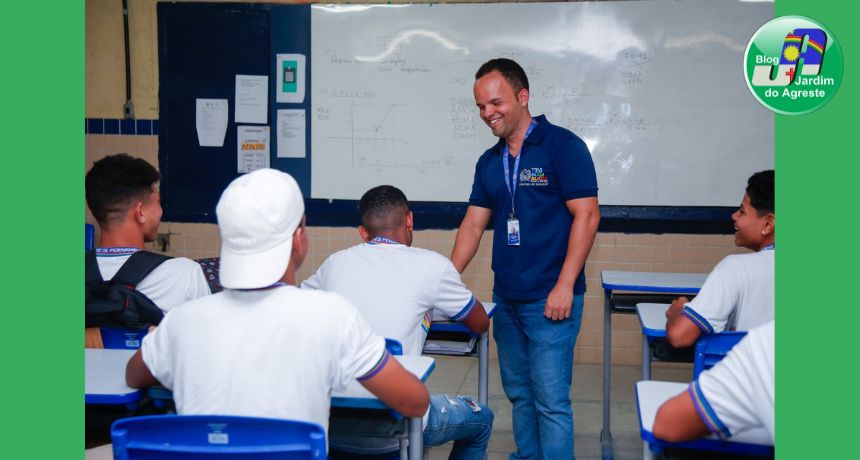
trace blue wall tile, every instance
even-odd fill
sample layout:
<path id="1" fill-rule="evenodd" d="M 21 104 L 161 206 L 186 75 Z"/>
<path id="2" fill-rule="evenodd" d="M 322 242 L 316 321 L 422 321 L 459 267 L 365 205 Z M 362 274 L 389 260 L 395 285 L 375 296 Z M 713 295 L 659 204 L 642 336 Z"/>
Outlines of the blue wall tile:
<path id="1" fill-rule="evenodd" d="M 159 133 L 159 120 L 155 119 L 156 120 L 152 120 L 152 135 L 158 135 Z"/>
<path id="2" fill-rule="evenodd" d="M 87 121 L 87 134 L 103 134 L 104 128 L 103 119 L 99 118 L 88 118 Z"/>
<path id="3" fill-rule="evenodd" d="M 152 135 L 152 120 L 142 120 L 138 119 L 137 122 L 137 135 Z"/>
<path id="4" fill-rule="evenodd" d="M 132 135 L 136 134 L 136 124 L 134 119 L 121 119 L 120 122 L 120 133 L 124 135 Z"/>
<path id="5" fill-rule="evenodd" d="M 104 134 L 115 135 L 119 134 L 119 119 L 104 119 Z"/>

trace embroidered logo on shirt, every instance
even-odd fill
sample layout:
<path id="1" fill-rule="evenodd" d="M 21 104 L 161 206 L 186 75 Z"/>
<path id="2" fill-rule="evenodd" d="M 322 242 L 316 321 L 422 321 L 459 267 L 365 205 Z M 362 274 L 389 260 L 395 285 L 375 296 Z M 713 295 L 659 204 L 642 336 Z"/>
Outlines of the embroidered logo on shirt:
<path id="1" fill-rule="evenodd" d="M 522 170 L 519 176 L 520 181 L 519 186 L 544 186 L 548 185 L 548 178 L 543 171 L 543 168 L 537 167 Z"/>

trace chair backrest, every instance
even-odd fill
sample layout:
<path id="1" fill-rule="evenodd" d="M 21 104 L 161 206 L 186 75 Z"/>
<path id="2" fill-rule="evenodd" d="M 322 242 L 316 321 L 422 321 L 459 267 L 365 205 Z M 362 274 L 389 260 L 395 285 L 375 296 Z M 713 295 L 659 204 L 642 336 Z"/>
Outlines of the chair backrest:
<path id="1" fill-rule="evenodd" d="M 696 379 L 702 371 L 708 369 L 713 366 L 718 362 L 741 340 L 746 336 L 747 331 L 733 331 L 714 334 L 703 334 L 696 343 L 693 369 L 694 373 L 693 378 Z"/>
<path id="2" fill-rule="evenodd" d="M 292 420 L 249 417 L 202 415 L 159 415 L 127 418 L 118 420 L 112 425 L 111 432 L 115 460 L 149 459 L 203 459 L 207 458 L 228 459 L 291 459 L 326 460 L 325 432 L 321 426 L 312 423 Z"/>
<path id="3" fill-rule="evenodd" d="M 100 327 L 99 329 L 103 346 L 103 348 L 110 349 L 136 349 L 140 348 L 144 336 L 149 332 L 149 328 L 133 329 L 106 327 Z"/>
<path id="4" fill-rule="evenodd" d="M 85 224 L 85 251 L 91 251 L 94 247 L 94 226 L 91 224 Z"/>
<path id="5" fill-rule="evenodd" d="M 398 356 L 403 354 L 403 348 L 401 342 L 395 339 L 387 338 L 385 340 L 385 346 L 389 353 L 393 355 L 398 355 Z"/>

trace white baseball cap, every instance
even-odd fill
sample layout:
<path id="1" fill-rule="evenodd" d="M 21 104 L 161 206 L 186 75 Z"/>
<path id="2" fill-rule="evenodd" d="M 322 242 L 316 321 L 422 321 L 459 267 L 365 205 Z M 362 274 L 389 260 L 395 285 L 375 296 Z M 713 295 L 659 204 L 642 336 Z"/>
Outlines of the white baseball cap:
<path id="1" fill-rule="evenodd" d="M 304 213 L 304 202 L 299 186 L 289 174 L 273 169 L 260 169 L 241 176 L 231 182 L 222 194 L 216 208 L 217 219 L 222 239 L 220 269 L 220 282 L 224 287 L 234 289 L 251 289 L 267 287 L 282 279 L 290 260 L 293 235 L 300 224 Z"/>

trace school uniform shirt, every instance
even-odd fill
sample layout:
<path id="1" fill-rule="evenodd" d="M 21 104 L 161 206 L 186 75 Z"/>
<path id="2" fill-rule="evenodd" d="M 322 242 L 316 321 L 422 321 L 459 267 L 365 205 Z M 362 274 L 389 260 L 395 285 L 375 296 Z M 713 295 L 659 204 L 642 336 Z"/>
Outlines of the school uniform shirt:
<path id="1" fill-rule="evenodd" d="M 695 323 L 705 333 L 717 333 L 726 330 L 748 330 L 774 320 L 774 249 L 767 249 L 755 253 L 732 255 L 725 257 L 708 276 L 698 295 L 691 301 L 686 304 L 682 314 Z"/>
<path id="2" fill-rule="evenodd" d="M 195 261 L 185 258 L 177 257 L 165 261 L 148 274 L 135 288 L 145 295 L 163 311 L 166 312 L 184 303 L 210 294 L 210 288 L 200 265 Z M 104 280 L 110 280 L 137 249 L 133 248 L 96 248 L 96 257 L 101 275 Z"/>
<path id="3" fill-rule="evenodd" d="M 507 223 L 512 207 L 512 199 L 505 182 L 503 160 L 504 139 L 483 153 L 477 162 L 469 204 L 492 210 L 494 227 L 492 266 L 494 273 L 494 294 L 513 300 L 535 300 L 545 298 L 556 284 L 567 253 L 569 235 L 573 218 L 566 206 L 568 200 L 597 196 L 597 182 L 595 168 L 589 151 L 585 143 L 571 131 L 549 123 L 544 115 L 533 118 L 537 123 L 530 135 L 526 137 L 519 153 L 520 160 L 515 197 L 516 217 L 519 221 L 520 246 L 507 245 Z M 586 291 L 584 265 L 574 284 L 574 294 L 582 294 Z M 513 174 L 515 161 L 510 157 L 509 170 Z"/>
<path id="4" fill-rule="evenodd" d="M 141 349 L 144 362 L 159 382 L 172 390 L 178 414 L 213 414 L 293 419 L 317 423 L 327 430 L 331 393 L 344 389 L 350 381 L 370 378 L 383 368 L 389 357 L 382 337 L 375 335 L 351 303 L 339 295 L 319 291 L 301 290 L 290 285 L 260 290 L 228 290 L 190 302 L 169 312 L 155 331 L 144 337 Z"/>
<path id="5" fill-rule="evenodd" d="M 729 351 L 728 355 L 709 370 L 702 372 L 697 380 L 692 382 L 688 390 L 693 400 L 695 408 L 709 429 L 722 438 L 728 438 L 748 429 L 762 427 L 768 432 L 772 444 L 774 439 L 774 402 L 775 386 L 774 372 L 775 368 L 774 321 L 769 322 L 749 331 L 745 338 Z"/>
<path id="6" fill-rule="evenodd" d="M 400 341 L 403 346 L 405 355 L 421 355 L 429 328 L 432 309 L 438 310 L 455 320 L 462 320 L 471 313 L 476 304 L 472 294 L 463 283 L 459 274 L 449 260 L 436 252 L 408 246 L 383 239 L 376 240 L 339 251 L 329 257 L 311 277 L 302 283 L 302 288 L 319 289 L 339 293 L 353 302 L 377 334 Z"/>

